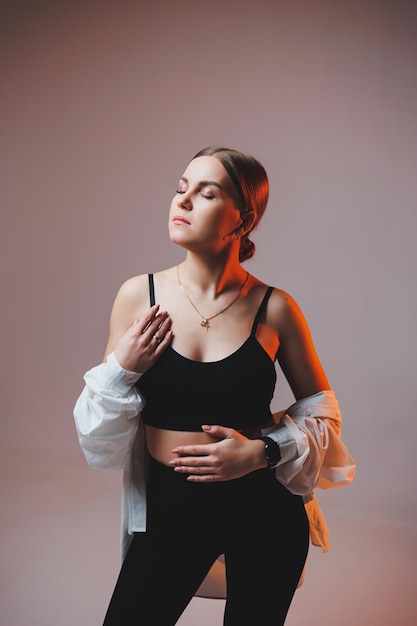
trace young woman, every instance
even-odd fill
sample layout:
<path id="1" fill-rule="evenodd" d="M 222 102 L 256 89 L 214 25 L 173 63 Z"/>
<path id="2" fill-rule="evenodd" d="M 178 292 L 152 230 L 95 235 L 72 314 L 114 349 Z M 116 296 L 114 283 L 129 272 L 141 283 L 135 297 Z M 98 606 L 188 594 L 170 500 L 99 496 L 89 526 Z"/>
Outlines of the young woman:
<path id="1" fill-rule="evenodd" d="M 214 147 L 200 151 L 188 164 L 180 179 L 169 213 L 169 239 L 187 252 L 182 263 L 153 275 L 138 275 L 123 284 L 114 302 L 104 362 L 85 374 L 85 387 L 76 404 L 74 414 L 81 445 L 91 467 L 111 468 L 124 467 L 123 510 L 123 563 L 104 622 L 106 626 L 154 625 L 167 626 L 175 624 L 219 557 L 224 554 L 227 596 L 224 619 L 225 626 L 283 624 L 304 567 L 309 545 L 309 523 L 304 502 L 320 480 L 344 485 L 352 480 L 354 468 L 352 463 L 341 478 L 324 473 L 329 441 L 339 442 L 340 409 L 316 353 L 306 320 L 293 298 L 281 289 L 270 287 L 241 267 L 254 253 L 254 246 L 248 237 L 263 215 L 268 199 L 268 178 L 262 165 L 253 157 L 228 148 Z M 291 387 L 297 402 L 284 414 L 272 415 L 270 405 L 276 382 L 276 359 Z"/>

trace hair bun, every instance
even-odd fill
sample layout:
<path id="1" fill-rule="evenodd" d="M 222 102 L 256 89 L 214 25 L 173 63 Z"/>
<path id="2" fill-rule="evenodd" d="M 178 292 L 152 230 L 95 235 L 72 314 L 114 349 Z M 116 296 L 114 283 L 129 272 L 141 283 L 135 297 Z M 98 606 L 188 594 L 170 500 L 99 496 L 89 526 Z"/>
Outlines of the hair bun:
<path id="1" fill-rule="evenodd" d="M 255 245 L 249 238 L 246 234 L 241 237 L 240 241 L 239 260 L 241 263 L 249 259 L 254 255 L 255 251 Z"/>

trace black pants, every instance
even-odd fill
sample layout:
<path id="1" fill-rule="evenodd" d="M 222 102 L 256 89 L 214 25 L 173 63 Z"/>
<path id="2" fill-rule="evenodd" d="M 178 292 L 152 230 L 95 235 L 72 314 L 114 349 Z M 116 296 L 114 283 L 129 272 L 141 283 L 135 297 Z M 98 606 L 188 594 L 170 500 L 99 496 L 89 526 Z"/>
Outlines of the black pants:
<path id="1" fill-rule="evenodd" d="M 309 542 L 308 522 L 301 497 L 293 495 L 275 479 L 274 472 L 266 469 L 257 471 L 236 480 L 201 484 L 188 482 L 185 476 L 151 459 L 149 471 L 148 496 L 148 520 L 146 533 L 136 533 L 122 566 L 103 626 L 171 626 L 175 624 L 194 595 L 216 558 L 221 554 L 225 555 L 227 582 L 227 596 L 223 626 L 257 626 L 262 623 L 280 626 L 284 622 L 306 560 Z"/>

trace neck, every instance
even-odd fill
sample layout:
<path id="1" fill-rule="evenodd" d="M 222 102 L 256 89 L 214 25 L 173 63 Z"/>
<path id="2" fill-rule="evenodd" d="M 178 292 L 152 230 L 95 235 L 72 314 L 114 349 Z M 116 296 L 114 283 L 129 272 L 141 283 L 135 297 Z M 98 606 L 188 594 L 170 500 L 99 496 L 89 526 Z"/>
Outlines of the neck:
<path id="1" fill-rule="evenodd" d="M 197 291 L 203 292 L 207 294 L 211 293 L 214 298 L 226 291 L 239 287 L 243 282 L 247 274 L 246 270 L 242 268 L 238 261 L 235 263 L 229 260 L 225 263 L 219 262 L 219 257 L 211 261 L 204 260 L 189 253 L 185 260 L 178 265 L 182 283 L 189 286 Z"/>

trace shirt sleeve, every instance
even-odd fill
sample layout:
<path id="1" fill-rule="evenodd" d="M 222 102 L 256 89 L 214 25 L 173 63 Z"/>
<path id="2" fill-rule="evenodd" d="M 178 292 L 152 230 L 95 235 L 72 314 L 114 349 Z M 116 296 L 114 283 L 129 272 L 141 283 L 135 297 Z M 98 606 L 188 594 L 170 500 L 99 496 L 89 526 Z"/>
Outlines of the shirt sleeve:
<path id="1" fill-rule="evenodd" d="M 90 369 L 84 376 L 85 385 L 76 402 L 73 413 L 79 442 L 90 468 L 101 469 L 121 469 L 128 453 L 138 424 L 138 417 L 144 405 L 144 400 L 135 386 L 141 374 L 123 369 L 112 352 L 107 358 L 107 362 L 103 363 Z"/>
<path id="2" fill-rule="evenodd" d="M 285 412 L 277 426 L 262 430 L 262 436 L 267 435 L 280 445 L 281 459 L 275 470 L 277 479 L 296 495 L 305 495 L 310 493 L 316 488 L 326 489 L 349 484 L 353 481 L 356 466 L 348 450 L 340 437 L 341 431 L 341 411 L 333 390 L 326 390 L 298 401 L 289 407 Z"/>

